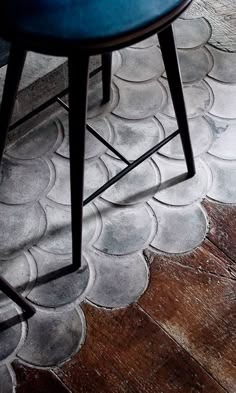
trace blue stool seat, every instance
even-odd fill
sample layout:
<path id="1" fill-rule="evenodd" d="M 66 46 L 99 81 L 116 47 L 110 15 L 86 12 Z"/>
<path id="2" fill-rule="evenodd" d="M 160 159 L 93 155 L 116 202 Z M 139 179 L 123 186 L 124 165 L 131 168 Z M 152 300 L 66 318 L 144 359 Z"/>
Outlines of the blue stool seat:
<path id="1" fill-rule="evenodd" d="M 11 41 L 17 38 L 24 37 L 30 49 L 39 49 L 44 52 L 49 51 L 51 55 L 54 46 L 55 51 L 60 53 L 67 52 L 70 45 L 76 44 L 77 46 L 96 51 L 97 46 L 99 46 L 99 54 L 102 46 L 114 48 L 114 41 L 123 38 L 125 42 L 139 37 L 146 31 L 150 35 L 150 31 L 156 32 L 159 27 L 169 23 L 178 16 L 190 2 L 190 0 L 5 0 L 1 0 L 0 9 L 0 34 Z"/>

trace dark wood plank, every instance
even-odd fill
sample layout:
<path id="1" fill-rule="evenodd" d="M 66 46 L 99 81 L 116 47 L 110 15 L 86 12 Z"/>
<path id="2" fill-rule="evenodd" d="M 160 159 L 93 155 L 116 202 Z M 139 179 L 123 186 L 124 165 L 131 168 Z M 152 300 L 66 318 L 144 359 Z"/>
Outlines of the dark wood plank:
<path id="1" fill-rule="evenodd" d="M 16 373 L 17 382 L 17 386 L 16 393 L 70 393 L 70 391 L 50 370 L 44 370 L 27 367 L 16 361 L 15 360 L 13 367 Z"/>
<path id="2" fill-rule="evenodd" d="M 85 305 L 84 309 L 88 325 L 87 341 L 80 353 L 56 372 L 73 393 L 79 392 L 88 393 L 96 392 L 107 393 L 194 393 L 223 393 L 224 391 L 205 371 L 138 306 L 131 306 L 124 310 L 108 311 Z"/>
<path id="3" fill-rule="evenodd" d="M 196 270 L 200 272 L 204 272 L 231 279 L 236 280 L 236 264 L 221 251 L 218 247 L 213 244 L 210 240 L 206 239 L 202 245 L 198 248 L 194 250 L 186 256 L 185 254 L 175 255 L 174 258 L 172 256 L 168 257 L 159 255 L 160 260 L 167 261 L 169 260 L 179 264 Z M 144 253 L 148 261 L 154 260 L 156 255 L 151 251 L 147 249 Z"/>
<path id="4" fill-rule="evenodd" d="M 236 279 L 236 265 L 234 261 L 230 258 L 213 243 L 210 240 L 206 239 L 206 240 L 200 249 L 202 249 L 205 251 L 207 259 L 206 260 L 207 262 L 208 272 L 217 274 L 227 278 Z"/>
<path id="5" fill-rule="evenodd" d="M 151 267 L 151 282 L 148 290 L 139 301 L 140 305 L 184 348 L 226 389 L 231 393 L 235 393 L 236 381 L 236 331 L 235 327 L 236 307 L 236 281 L 217 274 L 212 274 L 195 268 L 197 263 L 204 267 L 208 265 L 208 255 L 202 248 L 192 254 L 179 257 L 172 256 L 168 257 L 162 256 L 156 256 Z"/>
<path id="6" fill-rule="evenodd" d="M 210 229 L 207 237 L 218 247 L 227 255 L 234 261 L 236 262 L 236 205 L 226 205 L 205 200 L 203 203 L 203 205 L 207 211 L 210 221 Z"/>

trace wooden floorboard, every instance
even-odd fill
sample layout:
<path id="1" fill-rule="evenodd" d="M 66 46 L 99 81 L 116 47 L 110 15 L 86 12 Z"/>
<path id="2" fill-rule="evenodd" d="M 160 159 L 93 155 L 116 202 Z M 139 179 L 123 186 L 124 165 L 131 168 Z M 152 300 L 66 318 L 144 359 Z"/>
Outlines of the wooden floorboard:
<path id="1" fill-rule="evenodd" d="M 234 280 L 236 277 L 236 264 L 222 251 L 210 240 L 207 238 L 201 246 L 186 255 L 186 254 L 164 256 L 163 255 L 163 260 L 168 261 L 169 259 L 173 262 L 196 270 L 200 272 L 204 272 Z M 154 260 L 156 254 L 149 250 L 145 250 L 144 253 L 146 259 L 151 261 Z"/>
<path id="2" fill-rule="evenodd" d="M 236 205 L 227 205 L 213 202 L 206 200 L 203 203 L 208 215 L 210 223 L 210 228 L 207 237 L 221 250 L 230 258 L 236 263 Z"/>
<path id="3" fill-rule="evenodd" d="M 75 356 L 71 362 L 65 364 L 57 373 L 58 375 L 73 393 L 81 392 L 122 393 L 191 393 L 216 393 L 225 392 L 191 356 L 184 350 L 151 318 L 138 306 L 131 306 L 124 310 L 108 311 L 85 305 L 84 309 L 86 314 L 88 325 L 87 341 L 80 353 Z"/>
<path id="4" fill-rule="evenodd" d="M 123 310 L 108 310 L 100 309 L 88 304 L 83 305 L 87 323 L 87 336 L 86 341 L 80 352 L 73 359 L 54 371 L 29 368 L 15 363 L 15 368 L 18 382 L 17 393 L 50 393 L 55 391 L 59 393 L 220 393 L 236 393 L 236 330 L 235 326 L 236 314 L 236 269 L 235 258 L 236 228 L 235 207 L 211 202 L 206 200 L 204 206 L 209 215 L 210 224 L 209 233 L 203 244 L 191 253 L 184 255 L 158 255 L 149 250 L 144 251 L 148 261 L 152 261 L 149 287 L 138 303 Z"/>
<path id="5" fill-rule="evenodd" d="M 148 314 L 161 325 L 166 332 L 172 337 L 216 379 L 228 392 L 235 393 L 236 389 L 236 331 L 235 327 L 236 315 L 236 283 L 230 271 L 230 264 L 228 260 L 223 260 L 221 265 L 217 248 L 215 259 L 213 254 L 214 248 L 209 241 L 193 253 L 183 256 L 156 256 L 151 267 L 151 281 L 148 290 L 140 300 L 139 303 Z M 205 251 L 210 248 L 210 253 Z"/>
<path id="6" fill-rule="evenodd" d="M 17 388 L 16 392 L 19 393 L 70 393 L 70 391 L 55 375 L 52 371 L 48 370 L 44 370 L 27 367 L 17 362 L 14 362 L 14 369 L 16 374 L 17 382 Z M 2 393 L 6 393 L 0 390 Z M 0 387 L 1 389 L 1 382 Z"/>

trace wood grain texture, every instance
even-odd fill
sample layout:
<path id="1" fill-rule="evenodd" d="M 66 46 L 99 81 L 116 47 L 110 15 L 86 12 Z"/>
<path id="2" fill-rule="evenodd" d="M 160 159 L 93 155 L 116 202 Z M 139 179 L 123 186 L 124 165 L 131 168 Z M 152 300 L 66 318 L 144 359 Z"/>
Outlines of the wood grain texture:
<path id="1" fill-rule="evenodd" d="M 206 200 L 202 203 L 207 212 L 210 222 L 210 229 L 207 237 L 220 249 L 230 258 L 236 263 L 236 206 L 217 203 L 211 202 Z"/>
<path id="2" fill-rule="evenodd" d="M 222 267 L 219 261 L 220 254 L 216 253 L 216 258 L 212 253 L 214 249 L 208 241 L 205 246 L 200 248 L 191 254 L 183 256 L 156 256 L 151 267 L 151 282 L 148 290 L 139 301 L 140 306 L 155 320 L 159 322 L 164 330 L 184 348 L 230 393 L 235 393 L 236 381 L 236 331 L 235 327 L 236 315 L 236 282 L 228 269 L 229 261 L 222 261 Z M 214 260 L 216 263 L 214 269 Z M 209 254 L 206 249 L 210 250 Z"/>
<path id="3" fill-rule="evenodd" d="M 165 261 L 169 259 L 177 264 L 191 268 L 198 272 L 203 272 L 212 274 L 217 276 L 222 277 L 228 278 L 233 280 L 236 279 L 236 264 L 229 258 L 214 244 L 207 238 L 202 245 L 187 255 L 183 254 L 167 257 L 163 257 Z M 144 252 L 145 257 L 149 262 L 154 260 L 156 254 L 151 251 L 147 249 Z"/>
<path id="4" fill-rule="evenodd" d="M 14 362 L 13 367 L 16 373 L 17 382 L 17 386 L 16 393 L 70 393 L 70 391 L 51 371 L 47 370 L 41 370 L 25 366 L 18 362 Z"/>
<path id="5" fill-rule="evenodd" d="M 143 311 L 137 306 L 131 306 L 124 310 L 108 311 L 85 305 L 84 309 L 88 324 L 88 332 L 87 341 L 81 352 L 74 357 L 71 362 L 67 363 L 60 369 L 56 371 L 65 384 L 75 393 L 79 392 L 88 393 L 96 392 L 107 393 L 171 393 L 175 392 L 182 393 L 219 393 L 224 391 L 196 362 Z"/>
<path id="6" fill-rule="evenodd" d="M 192 4 L 189 8 L 185 14 L 185 17 L 205 17 L 209 22 L 212 28 L 212 36 L 210 40 L 211 44 L 223 50 L 230 51 L 236 51 L 236 0 L 194 0 Z"/>

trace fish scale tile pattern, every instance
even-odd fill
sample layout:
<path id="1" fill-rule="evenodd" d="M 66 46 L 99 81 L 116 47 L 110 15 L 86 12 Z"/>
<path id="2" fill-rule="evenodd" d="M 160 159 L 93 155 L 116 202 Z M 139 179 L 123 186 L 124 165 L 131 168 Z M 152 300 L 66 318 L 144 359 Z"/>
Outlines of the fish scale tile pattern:
<path id="1" fill-rule="evenodd" d="M 58 366 L 73 356 L 84 343 L 86 335 L 86 318 L 81 307 L 81 302 L 85 301 L 99 307 L 114 308 L 126 307 L 137 300 L 147 288 L 149 280 L 149 267 L 141 251 L 148 247 L 160 253 L 186 253 L 198 246 L 205 238 L 208 228 L 208 218 L 200 202 L 206 197 L 224 203 L 236 204 L 236 113 L 234 104 L 236 99 L 236 54 L 224 53 L 208 44 L 211 34 L 211 27 L 204 18 L 180 19 L 174 24 L 184 86 L 184 90 L 197 171 L 193 178 L 187 180 L 185 163 L 179 136 L 174 139 L 151 158 L 121 180 L 93 202 L 84 208 L 82 268 L 77 272 L 71 272 L 69 267 L 72 259 L 71 248 L 68 130 L 68 118 L 65 110 L 59 110 L 46 122 L 37 126 L 29 133 L 14 143 L 5 155 L 2 167 L 0 193 L 0 274 L 7 279 L 36 306 L 37 314 L 26 322 L 20 315 L 21 311 L 1 293 L 0 300 L 0 376 L 5 392 L 12 392 L 15 385 L 15 377 L 10 365 L 16 357 L 27 364 L 44 368 Z M 89 123 L 131 162 L 177 128 L 157 36 L 152 38 L 115 53 L 113 59 L 112 102 L 105 106 L 98 105 L 101 83 L 89 90 Z M 89 195 L 123 168 L 124 164 L 87 132 L 85 162 L 85 197 Z M 16 321 L 7 325 L 5 321 Z"/>

